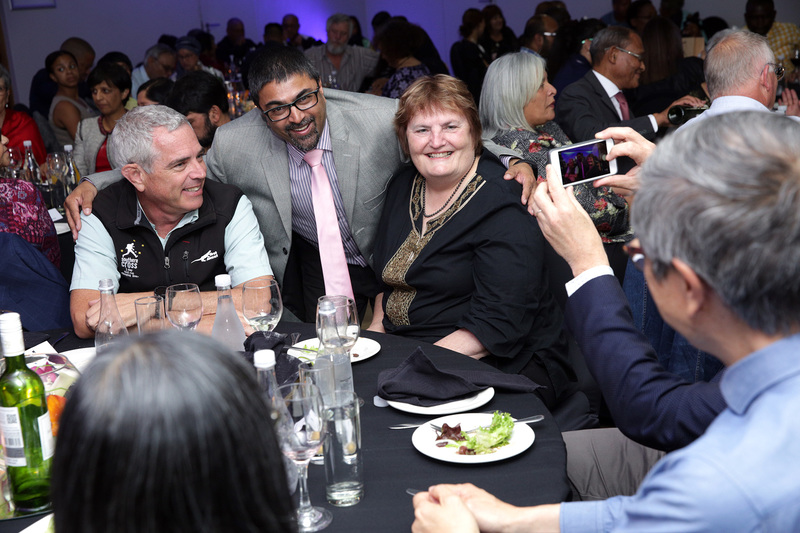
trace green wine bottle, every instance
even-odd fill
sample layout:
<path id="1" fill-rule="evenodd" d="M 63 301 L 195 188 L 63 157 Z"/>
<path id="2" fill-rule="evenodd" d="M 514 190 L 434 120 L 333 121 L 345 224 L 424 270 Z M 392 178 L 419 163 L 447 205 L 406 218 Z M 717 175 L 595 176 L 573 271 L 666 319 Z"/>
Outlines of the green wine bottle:
<path id="1" fill-rule="evenodd" d="M 12 498 L 18 513 L 27 513 L 47 510 L 51 507 L 50 496 L 50 470 L 54 448 L 54 440 L 46 402 L 44 385 L 37 373 L 26 366 L 21 322 L 18 313 L 0 314 L 0 344 L 5 361 L 5 369 L 0 377 L 0 430 L 2 434 L 3 451 Z"/>

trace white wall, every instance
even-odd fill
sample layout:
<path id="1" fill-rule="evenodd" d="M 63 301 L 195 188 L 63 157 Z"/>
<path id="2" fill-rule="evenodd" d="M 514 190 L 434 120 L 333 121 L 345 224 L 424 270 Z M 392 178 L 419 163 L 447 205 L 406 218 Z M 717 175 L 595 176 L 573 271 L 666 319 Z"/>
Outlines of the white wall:
<path id="1" fill-rule="evenodd" d="M 144 52 L 163 33 L 181 36 L 190 29 L 211 23 L 210 31 L 219 39 L 223 36 L 226 19 L 235 16 L 244 20 L 247 36 L 255 41 L 260 42 L 264 24 L 279 21 L 285 13 L 292 12 L 299 16 L 302 32 L 324 40 L 326 16 L 336 12 L 343 12 L 359 17 L 365 36 L 372 37 L 370 20 L 377 11 L 385 10 L 394 15 L 404 15 L 427 30 L 445 62 L 449 63 L 449 48 L 457 39 L 462 12 L 469 7 L 481 8 L 487 3 L 480 0 L 313 0 L 295 0 L 291 3 L 281 0 L 139 0 L 128 2 L 121 0 L 56 0 L 57 8 L 11 11 L 9 0 L 0 0 L 0 15 L 10 63 L 15 100 L 27 104 L 30 79 L 38 69 L 42 68 L 47 54 L 57 49 L 63 40 L 71 36 L 81 36 L 92 44 L 99 57 L 109 51 L 116 50 L 127 53 L 135 64 L 141 61 Z M 713 15 L 723 16 L 731 25 L 743 25 L 744 0 L 686 0 L 686 11 L 700 11 L 702 17 Z M 538 2 L 529 0 L 495 0 L 503 11 L 511 28 L 519 35 Z M 611 0 L 565 0 L 573 18 L 584 16 L 600 16 L 610 10 Z M 800 3 L 796 0 L 775 0 L 779 21 L 800 23 Z"/>

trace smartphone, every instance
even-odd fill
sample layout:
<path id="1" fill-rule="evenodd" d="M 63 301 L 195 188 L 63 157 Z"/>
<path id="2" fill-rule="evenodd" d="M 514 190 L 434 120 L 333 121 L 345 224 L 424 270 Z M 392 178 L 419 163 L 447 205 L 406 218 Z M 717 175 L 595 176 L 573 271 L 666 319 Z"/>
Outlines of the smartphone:
<path id="1" fill-rule="evenodd" d="M 612 139 L 601 139 L 578 143 L 550 150 L 549 155 L 553 170 L 560 175 L 564 186 L 574 185 L 593 181 L 608 176 L 617 174 L 617 160 L 608 161 L 607 156 L 614 143 Z"/>

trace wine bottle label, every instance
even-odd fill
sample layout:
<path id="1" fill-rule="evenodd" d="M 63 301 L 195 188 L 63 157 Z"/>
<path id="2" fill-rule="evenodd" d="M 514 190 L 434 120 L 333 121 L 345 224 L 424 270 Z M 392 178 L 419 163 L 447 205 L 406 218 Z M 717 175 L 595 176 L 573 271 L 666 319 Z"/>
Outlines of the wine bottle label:
<path id="1" fill-rule="evenodd" d="M 46 460 L 50 458 L 54 455 L 55 445 L 55 441 L 52 430 L 51 420 L 49 412 L 46 412 L 38 418 L 39 433 L 42 450 L 42 460 Z"/>
<path id="2" fill-rule="evenodd" d="M 5 461 L 7 466 L 22 467 L 27 466 L 24 447 L 24 443 L 18 408 L 14 407 L 0 407 L 0 431 L 2 431 L 3 450 Z"/>

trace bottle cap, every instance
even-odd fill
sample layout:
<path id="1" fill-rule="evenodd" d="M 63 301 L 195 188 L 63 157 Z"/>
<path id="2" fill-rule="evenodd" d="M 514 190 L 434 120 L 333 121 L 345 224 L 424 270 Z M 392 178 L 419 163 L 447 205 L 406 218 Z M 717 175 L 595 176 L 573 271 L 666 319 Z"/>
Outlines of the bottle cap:
<path id="1" fill-rule="evenodd" d="M 14 356 L 22 354 L 25 350 L 20 315 L 15 312 L 8 312 L 0 315 L 0 343 L 2 346 L 2 354 L 6 356 Z"/>
<path id="2" fill-rule="evenodd" d="M 99 283 L 99 289 L 100 291 L 107 290 L 112 290 L 114 285 L 112 279 L 102 279 Z"/>
<path id="3" fill-rule="evenodd" d="M 24 140 L 23 145 L 25 147 L 32 147 L 32 141 L 30 140 Z"/>
<path id="4" fill-rule="evenodd" d="M 270 368 L 275 366 L 275 355 L 274 351 L 270 349 L 264 350 L 259 350 L 254 353 L 254 366 L 257 368 Z"/>
<path id="5" fill-rule="evenodd" d="M 215 276 L 215 286 L 219 288 L 222 287 L 231 287 L 231 279 L 229 274 L 221 274 Z"/>
<path id="6" fill-rule="evenodd" d="M 64 145 L 64 151 L 67 152 L 72 152 L 73 150 L 73 146 L 70 144 L 66 144 L 68 145 Z"/>

